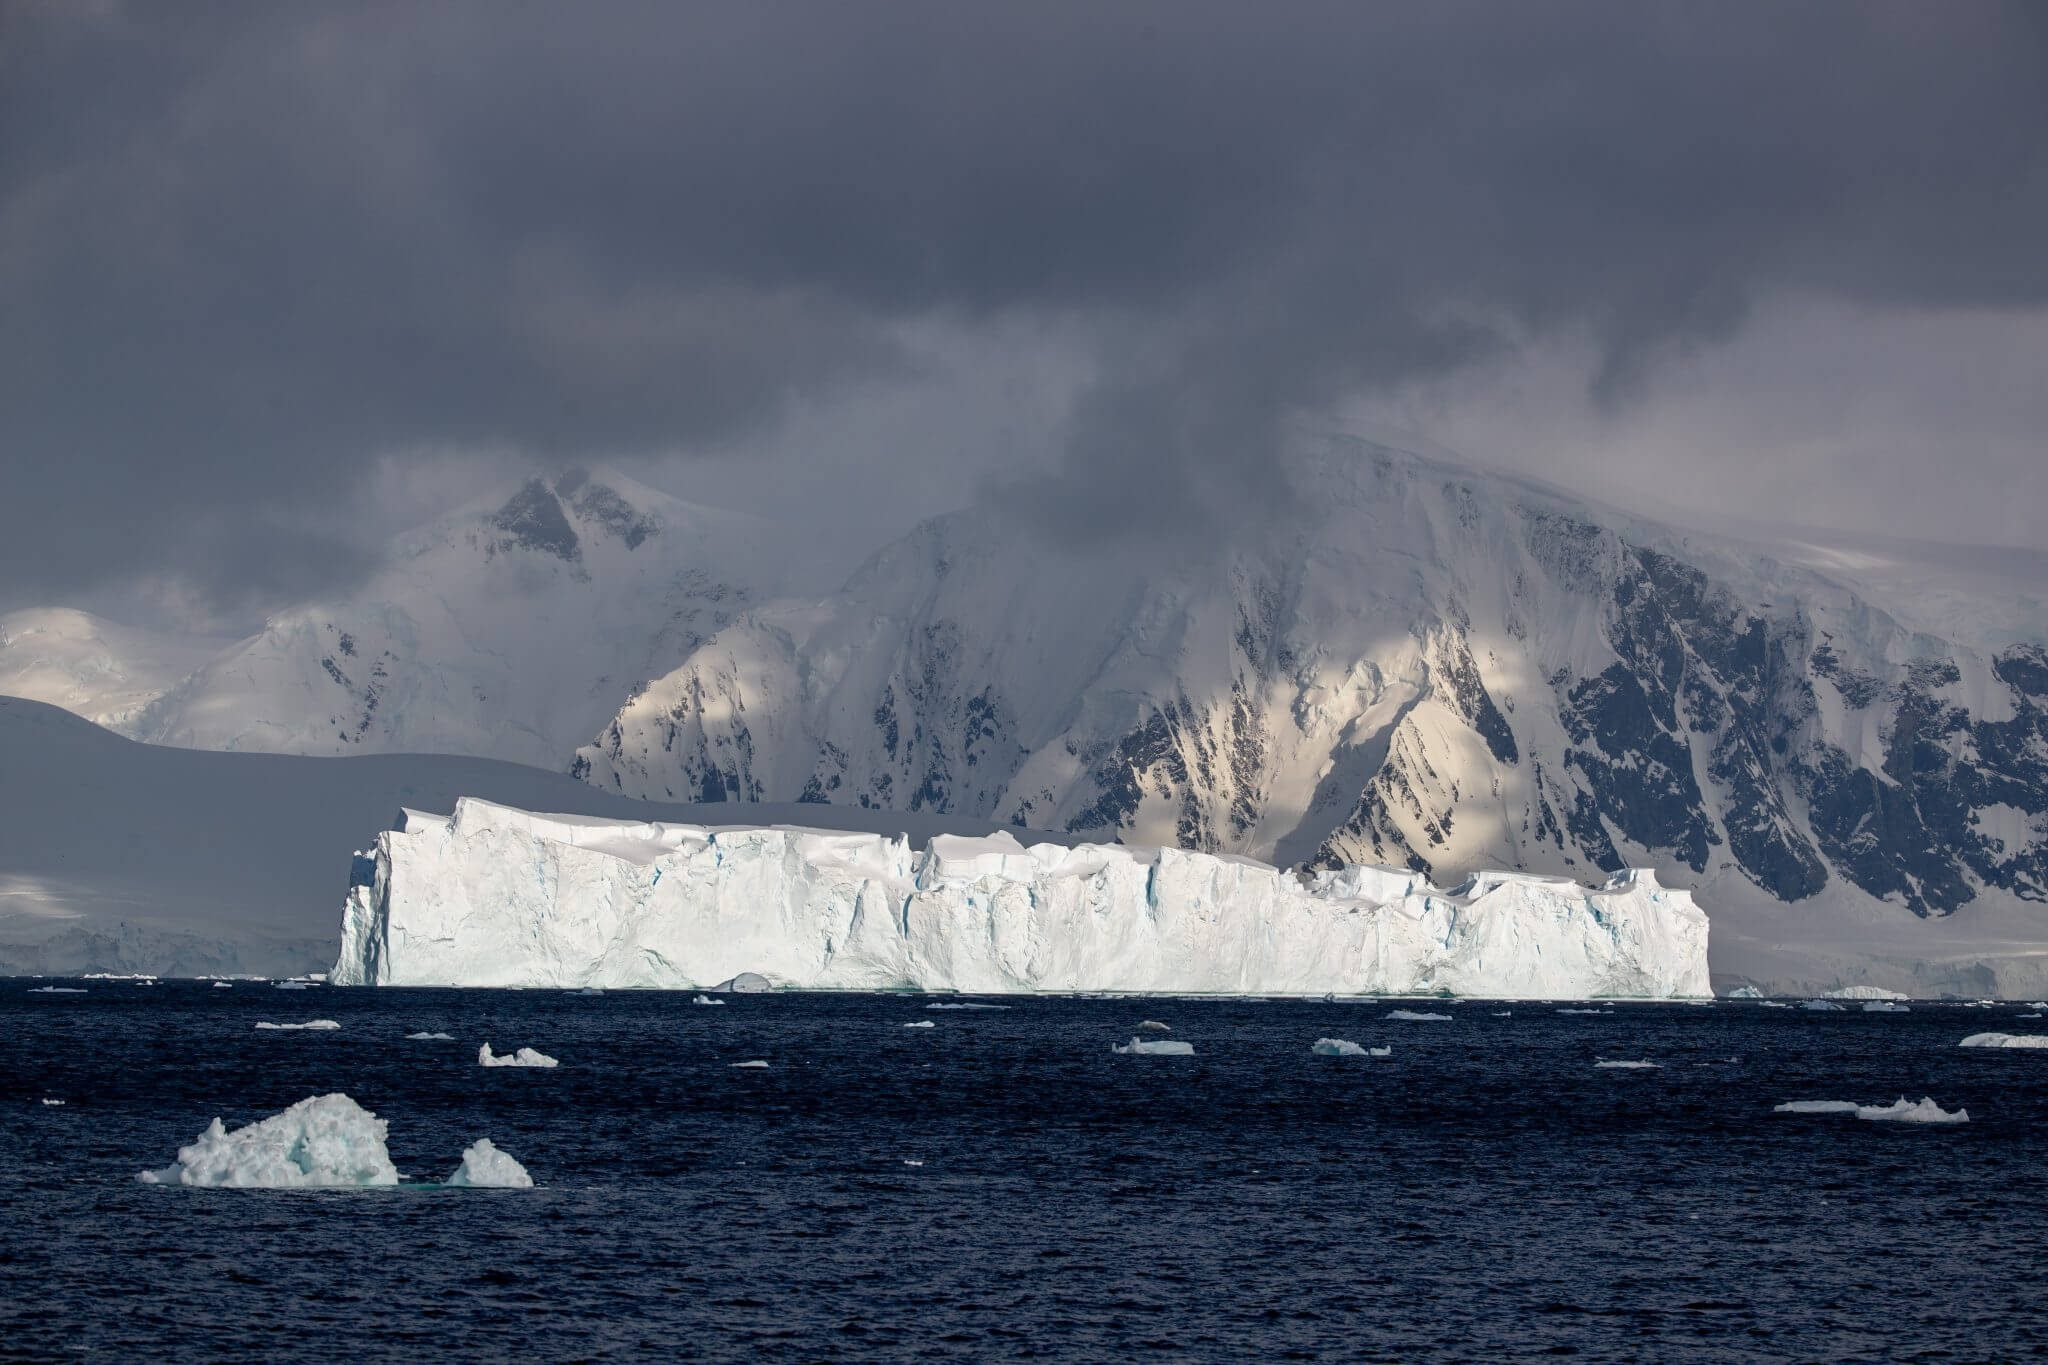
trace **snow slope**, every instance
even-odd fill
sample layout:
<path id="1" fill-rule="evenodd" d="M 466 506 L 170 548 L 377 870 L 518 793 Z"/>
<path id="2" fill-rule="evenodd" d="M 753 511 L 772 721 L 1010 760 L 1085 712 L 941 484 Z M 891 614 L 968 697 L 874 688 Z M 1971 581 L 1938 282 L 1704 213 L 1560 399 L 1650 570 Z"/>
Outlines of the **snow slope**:
<path id="1" fill-rule="evenodd" d="M 2030 991 L 2048 966 L 2048 610 L 2024 595 L 1986 609 L 1877 557 L 1681 532 L 1528 483 L 1373 445 L 1323 442 L 1292 457 L 1290 511 L 1262 532 L 1203 547 L 1056 544 L 997 500 L 927 523 L 881 552 L 826 602 L 749 611 L 632 699 L 578 756 L 575 772 L 608 791 L 658 798 L 811 801 L 980 815 L 1000 823 L 1329 867 L 1349 862 L 1405 863 L 1444 883 L 1489 866 L 1589 879 L 1627 865 L 1655 867 L 1666 885 L 1693 887 L 1714 919 L 1717 973 L 1802 990 L 1863 982 L 1920 994 Z"/>
<path id="2" fill-rule="evenodd" d="M 130 742 L 50 705 L 0 696 L 0 974 L 117 971 L 192 975 L 251 972 L 280 975 L 327 968 L 334 960 L 351 853 L 407 806 L 452 808 L 459 796 L 477 794 L 522 806 L 625 818 L 704 819 L 696 806 L 653 807 L 596 791 L 563 775 L 495 761 L 435 755 L 377 755 L 339 759 L 185 750 Z M 986 821 L 835 811 L 846 825 L 891 833 L 986 832 Z M 792 818 L 793 808 L 767 817 Z"/>
<path id="3" fill-rule="evenodd" d="M 546 816 L 465 798 L 445 818 L 412 811 L 358 860 L 332 982 L 347 984 L 689 988 L 750 971 L 798 988 L 1451 994 L 1509 998 L 1708 995 L 1707 920 L 1684 892 L 1664 890 L 1648 872 L 1623 872 L 1597 891 L 1560 879 L 1487 872 L 1448 892 L 1403 869 L 1346 867 L 1307 881 L 1246 858 L 1096 844 L 1023 846 L 1005 832 L 978 839 L 939 835 L 918 851 L 904 837 L 760 826 L 728 828 Z"/>
<path id="4" fill-rule="evenodd" d="M 121 625 L 73 608 L 35 608 L 0 614 L 0 695 L 19 696 L 59 706 L 98 724 L 119 730 L 133 723 L 148 706 L 214 656 L 236 643 L 229 640 L 154 631 Z"/>
<path id="5" fill-rule="evenodd" d="M 312 602 L 275 615 L 260 634 L 218 654 L 124 728 L 132 737 L 181 747 L 330 755 L 371 752 L 434 752 L 491 757 L 559 770 L 640 681 L 666 671 L 741 608 L 781 592 L 796 571 L 782 539 L 755 518 L 690 504 L 602 470 L 531 480 L 508 497 L 491 497 L 391 543 L 382 567 L 362 587 L 337 600 Z"/>

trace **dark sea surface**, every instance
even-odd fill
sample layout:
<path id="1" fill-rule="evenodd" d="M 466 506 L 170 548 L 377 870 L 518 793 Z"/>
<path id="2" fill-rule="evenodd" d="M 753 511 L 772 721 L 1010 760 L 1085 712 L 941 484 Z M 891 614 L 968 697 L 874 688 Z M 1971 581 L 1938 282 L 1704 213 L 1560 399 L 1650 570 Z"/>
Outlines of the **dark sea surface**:
<path id="1" fill-rule="evenodd" d="M 1392 1004 L 1026 998 L 1001 1011 L 926 1011 L 929 997 L 770 994 L 703 1008 L 686 994 L 356 990 L 85 982 L 86 995 L 30 994 L 34 981 L 0 980 L 0 1357 L 39 1359 L 1111 1359 L 1468 1359 L 1570 1354 L 1596 1359 L 2005 1359 L 2048 1354 L 2048 1052 L 1958 1049 L 1968 1032 L 2044 1030 L 2018 1007 L 1914 1006 L 1910 1015 L 1637 1004 L 1589 1017 L 1529 1004 L 1406 1003 L 1455 1016 L 1446 1024 L 1387 1020 Z M 242 1191 L 147 1187 L 135 1173 L 167 1164 L 217 1114 L 232 1128 L 329 1091 L 344 1091 L 389 1122 L 392 1158 L 411 1180 L 444 1180 L 469 1142 L 487 1135 L 531 1170 L 537 1190 Z M 1968 1125 L 1922 1126 L 1772 1113 L 1787 1099 L 1888 1102 L 1902 1095 L 1969 1109 Z M 1143 1018 L 1167 1020 L 1194 1058 L 1112 1055 Z M 555 1070 L 479 1068 L 483 1041 L 557 1055 Z M 1311 1056 L 1319 1036 L 1394 1047 L 1386 1061 Z M 256 1032 L 255 1021 L 340 1020 L 336 1033 Z M 1601 1058 L 1658 1060 L 1660 1070 L 1597 1070 Z"/>

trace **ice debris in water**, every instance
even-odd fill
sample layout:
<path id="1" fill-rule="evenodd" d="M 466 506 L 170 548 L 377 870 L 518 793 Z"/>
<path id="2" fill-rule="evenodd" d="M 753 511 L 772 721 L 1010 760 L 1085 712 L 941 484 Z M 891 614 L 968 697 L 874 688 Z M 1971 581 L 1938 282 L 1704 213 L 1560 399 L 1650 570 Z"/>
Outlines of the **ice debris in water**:
<path id="1" fill-rule="evenodd" d="M 1170 1026 L 1164 1022 L 1148 1019 L 1140 1022 L 1138 1028 L 1145 1031 L 1166 1032 L 1170 1031 Z"/>
<path id="2" fill-rule="evenodd" d="M 1773 1112 L 1786 1113 L 1813 1114 L 1855 1113 L 1861 1106 L 1854 1102 L 1827 1100 L 1802 1100 L 1783 1103 L 1774 1106 Z"/>
<path id="3" fill-rule="evenodd" d="M 1648 1060 L 1611 1060 L 1599 1059 L 1594 1064 L 1595 1068 L 1612 1069 L 1662 1069 L 1661 1064 Z"/>
<path id="4" fill-rule="evenodd" d="M 1505 1018 L 1512 1017 L 1512 1011 L 1498 1011 L 1492 1013 L 1492 1017 L 1501 1018 Z"/>
<path id="5" fill-rule="evenodd" d="M 2036 1012 L 2020 1014 L 2016 1017 L 2020 1019 L 2039 1019 L 2043 1017 L 2042 1013 Z"/>
<path id="6" fill-rule="evenodd" d="M 1452 1016 L 1445 1014 L 1413 1011 L 1405 1009 L 1395 1009 L 1384 1017 L 1390 1020 L 1421 1021 L 1451 1021 Z"/>
<path id="7" fill-rule="evenodd" d="M 1925 1097 L 1916 1104 L 1910 1102 L 1902 1096 L 1890 1106 L 1859 1106 L 1855 1112 L 1859 1120 L 1888 1121 L 1933 1124 L 1952 1124 L 1967 1123 L 1969 1119 L 1967 1110 L 1945 1111 L 1931 1098 Z"/>
<path id="8" fill-rule="evenodd" d="M 1909 1006 L 1887 1000 L 1872 1000 L 1864 1003 L 1861 1008 L 1863 1012 L 1876 1012 L 1899 1013 L 1910 1012 Z"/>
<path id="9" fill-rule="evenodd" d="M 274 983 L 274 988 L 282 990 L 310 990 L 313 983 L 293 980 L 287 980 Z"/>
<path id="10" fill-rule="evenodd" d="M 317 1019 L 301 1023 L 276 1023 L 262 1020 L 254 1024 L 254 1028 L 258 1030 L 285 1031 L 322 1031 L 337 1030 L 342 1027 L 337 1021 L 326 1019 Z"/>
<path id="11" fill-rule="evenodd" d="M 219 989 L 224 989 L 231 988 L 230 982 L 215 980 L 212 984 L 212 988 Z"/>
<path id="12" fill-rule="evenodd" d="M 928 1010 L 1004 1010 L 1012 1007 L 1005 1005 L 975 1002 L 942 1002 L 925 1005 Z"/>
<path id="13" fill-rule="evenodd" d="M 733 1063 L 729 1066 L 734 1069 L 767 1069 L 769 1065 L 768 1061 L 756 1059 Z"/>
<path id="14" fill-rule="evenodd" d="M 87 993 L 87 988 L 72 988 L 53 986 L 30 988 L 29 993 L 52 994 L 80 994 Z"/>
<path id="15" fill-rule="evenodd" d="M 443 1032 L 431 1032 L 423 1031 L 406 1034 L 405 1039 L 413 1040 L 454 1041 L 454 1036 Z"/>
<path id="16" fill-rule="evenodd" d="M 1983 1032 L 1970 1035 L 1961 1040 L 1959 1046 L 1975 1048 L 2048 1048 L 2048 1034 L 2018 1035 L 2000 1032 Z"/>
<path id="17" fill-rule="evenodd" d="M 727 1003 L 722 1000 L 713 998 L 700 992 L 692 998 L 692 1004 L 702 1006 L 723 1006 Z"/>
<path id="18" fill-rule="evenodd" d="M 487 1138 L 482 1138 L 463 1151 L 461 1162 L 445 1183 L 450 1186 L 476 1188 L 532 1188 L 533 1182 L 526 1168 L 509 1154 L 500 1150 Z"/>
<path id="19" fill-rule="evenodd" d="M 1329 1038 L 1319 1038 L 1311 1046 L 1312 1054 L 1325 1056 L 1362 1057 L 1391 1057 L 1391 1046 L 1367 1048 L 1348 1040 Z"/>
<path id="20" fill-rule="evenodd" d="M 1840 1011 L 1843 1007 L 1834 1001 L 1822 999 L 1810 999 L 1803 1003 L 1802 1008 L 1811 1011 Z"/>
<path id="21" fill-rule="evenodd" d="M 1560 1015 L 1592 1015 L 1613 1014 L 1611 1009 L 1605 1010 L 1594 1008 L 1560 1008 L 1555 1011 Z"/>
<path id="22" fill-rule="evenodd" d="M 345 1094 L 337 1093 L 302 1100 L 278 1114 L 229 1133 L 218 1117 L 190 1144 L 180 1149 L 176 1163 L 162 1170 L 142 1172 L 137 1178 L 147 1183 L 210 1187 L 269 1188 L 396 1186 L 400 1179 L 386 1148 L 387 1124 Z"/>
<path id="23" fill-rule="evenodd" d="M 1193 1044 L 1176 1040 L 1146 1040 L 1133 1036 L 1128 1045 L 1113 1045 L 1113 1051 L 1118 1054 L 1135 1055 L 1168 1055 L 1181 1056 L 1194 1054 Z"/>
<path id="24" fill-rule="evenodd" d="M 66 1103 L 63 1099 L 44 1097 L 41 1101 L 42 1106 L 55 1107 L 61 1107 Z"/>
<path id="25" fill-rule="evenodd" d="M 928 1020 L 921 1020 L 904 1023 L 902 1026 L 906 1028 L 935 1028 L 935 1022 Z"/>
<path id="26" fill-rule="evenodd" d="M 518 1048 L 514 1053 L 500 1056 L 494 1053 L 490 1044 L 486 1042 L 479 1047 L 478 1064 L 485 1067 L 537 1067 L 552 1068 L 559 1064 L 557 1059 L 527 1047 Z"/>

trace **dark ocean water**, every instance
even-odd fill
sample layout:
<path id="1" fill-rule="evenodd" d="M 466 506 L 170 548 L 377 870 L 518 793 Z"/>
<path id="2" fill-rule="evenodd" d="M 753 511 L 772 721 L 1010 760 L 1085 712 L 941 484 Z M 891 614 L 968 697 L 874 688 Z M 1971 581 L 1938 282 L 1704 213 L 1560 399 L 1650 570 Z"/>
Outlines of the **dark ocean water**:
<path id="1" fill-rule="evenodd" d="M 0 1354 L 10 1358 L 413 1359 L 743 1358 L 812 1359 L 1472 1359 L 1573 1353 L 1594 1359 L 2007 1359 L 2048 1353 L 2048 1053 L 1958 1049 L 1967 1032 L 2041 1030 L 2016 1009 L 1918 1006 L 1908 1015 L 1629 1005 L 1589 1018 L 1534 1005 L 1430 1004 L 1452 1023 L 1389 1022 L 1389 1004 L 1025 999 L 1002 1011 L 925 1011 L 925 998 L 780 994 L 694 1007 L 686 994 L 317 990 L 89 982 L 85 995 L 40 995 L 0 980 Z M 399 1170 L 438 1181 L 479 1135 L 519 1157 L 542 1187 L 531 1191 L 224 1191 L 145 1187 L 134 1173 L 169 1163 L 215 1114 L 234 1127 L 336 1089 L 385 1117 Z M 1771 1113 L 1791 1098 L 1891 1102 L 1901 1094 L 1969 1109 L 1969 1125 L 1935 1128 Z M 1145 1017 L 1168 1020 L 1195 1058 L 1112 1056 Z M 482 1040 L 559 1056 L 557 1070 L 480 1069 Z M 1386 1061 L 1311 1057 L 1308 1045 L 1324 1034 L 1395 1048 Z M 254 1021 L 341 1020 L 335 1033 L 256 1033 Z M 1659 1060 L 1662 1070 L 1596 1070 L 1598 1057 Z M 419 1029 L 454 1033 L 455 1043 L 405 1041 Z"/>

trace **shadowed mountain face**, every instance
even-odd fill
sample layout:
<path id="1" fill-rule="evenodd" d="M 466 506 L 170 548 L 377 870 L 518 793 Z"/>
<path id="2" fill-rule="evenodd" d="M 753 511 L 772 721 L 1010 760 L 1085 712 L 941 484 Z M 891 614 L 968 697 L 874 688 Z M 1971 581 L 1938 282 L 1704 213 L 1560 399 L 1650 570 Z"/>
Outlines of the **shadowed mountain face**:
<path id="1" fill-rule="evenodd" d="M 1485 865 L 1588 876 L 1631 863 L 1687 870 L 1694 882 L 1733 876 L 1774 902 L 1798 902 L 1834 888 L 1931 916 L 1952 912 L 1987 890 L 2028 902 L 2048 895 L 2048 674 L 2038 619 L 2023 631 L 1888 588 L 1881 601 L 1750 544 L 1680 534 L 1524 486 L 1375 447 L 1303 455 L 1293 469 L 1301 515 L 1283 530 L 1202 555 L 1052 548 L 991 506 L 935 520 L 879 554 L 826 604 L 746 612 L 629 702 L 576 761 L 575 772 L 604 788 L 655 799 L 815 802 L 981 815 L 1007 823 L 1310 863 L 1403 862 L 1441 881 Z"/>

